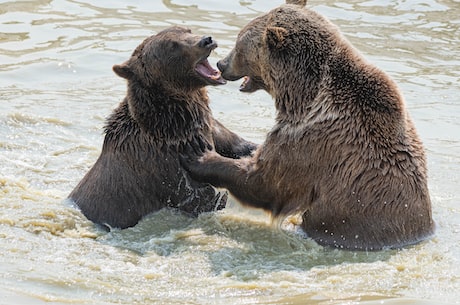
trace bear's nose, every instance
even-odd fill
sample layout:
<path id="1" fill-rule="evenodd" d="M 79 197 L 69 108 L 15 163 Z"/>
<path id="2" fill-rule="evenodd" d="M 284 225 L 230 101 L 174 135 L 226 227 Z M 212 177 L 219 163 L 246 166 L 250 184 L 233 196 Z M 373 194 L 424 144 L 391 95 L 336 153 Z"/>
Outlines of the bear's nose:
<path id="1" fill-rule="evenodd" d="M 205 36 L 207 37 L 203 37 L 200 41 L 198 45 L 200 46 L 198 47 L 206 47 L 214 43 L 212 37 L 210 36 Z"/>
<path id="2" fill-rule="evenodd" d="M 226 70 L 227 64 L 223 61 L 225 60 L 219 60 L 217 63 L 217 65 L 218 69 L 222 72 L 224 72 L 225 68 Z"/>

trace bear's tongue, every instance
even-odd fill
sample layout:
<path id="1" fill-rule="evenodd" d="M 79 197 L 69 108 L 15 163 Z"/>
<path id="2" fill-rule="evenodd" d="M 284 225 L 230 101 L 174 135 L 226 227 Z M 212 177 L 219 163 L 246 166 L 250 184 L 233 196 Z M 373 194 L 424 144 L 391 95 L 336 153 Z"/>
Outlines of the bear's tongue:
<path id="1" fill-rule="evenodd" d="M 225 84 L 226 82 L 222 77 L 220 71 L 216 70 L 217 69 L 212 68 L 207 59 L 201 60 L 203 61 L 198 62 L 195 68 L 196 71 L 202 76 L 207 79 L 212 83 L 217 84 Z"/>

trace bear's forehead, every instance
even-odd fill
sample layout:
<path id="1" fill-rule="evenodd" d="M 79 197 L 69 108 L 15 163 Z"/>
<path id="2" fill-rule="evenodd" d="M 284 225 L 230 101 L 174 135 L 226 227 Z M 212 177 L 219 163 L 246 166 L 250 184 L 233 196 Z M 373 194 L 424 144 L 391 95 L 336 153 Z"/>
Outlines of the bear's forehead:
<path id="1" fill-rule="evenodd" d="M 178 35 L 187 34 L 185 33 L 191 34 L 191 30 L 190 29 L 178 26 L 174 26 L 169 28 L 168 28 L 161 31 L 157 34 L 157 36 L 166 35 L 172 35 L 176 34 Z"/>
<path id="2" fill-rule="evenodd" d="M 315 12 L 308 9 L 297 7 L 290 5 L 283 5 L 283 6 L 276 8 L 269 12 L 254 19 L 245 26 L 238 34 L 237 40 L 243 42 L 252 40 L 264 35 L 268 27 L 275 27 L 280 26 L 288 30 L 297 31 L 301 29 L 308 29 L 312 26 L 318 26 L 323 27 L 327 25 L 327 24 L 320 15 Z"/>
<path id="3" fill-rule="evenodd" d="M 186 28 L 180 27 L 173 27 L 164 30 L 155 35 L 151 37 L 151 41 L 159 43 L 168 42 L 177 42 L 181 44 L 194 44 L 202 37 L 198 35 L 192 34 L 191 30 Z"/>
<path id="4" fill-rule="evenodd" d="M 244 36 L 248 36 L 262 34 L 264 30 L 266 27 L 269 16 L 268 14 L 257 17 L 257 18 L 254 19 L 243 28 L 240 32 L 238 36 L 240 37 Z"/>

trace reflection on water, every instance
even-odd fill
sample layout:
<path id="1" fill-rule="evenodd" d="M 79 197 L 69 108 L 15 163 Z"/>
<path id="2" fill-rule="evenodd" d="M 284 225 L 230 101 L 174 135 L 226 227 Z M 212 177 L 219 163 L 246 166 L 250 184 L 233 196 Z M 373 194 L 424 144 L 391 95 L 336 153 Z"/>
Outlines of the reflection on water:
<path id="1" fill-rule="evenodd" d="M 431 192 L 438 229 L 436 238 L 407 249 L 371 253 L 338 251 L 320 247 L 297 232 L 293 218 L 283 232 L 272 228 L 265 214 L 245 209 L 234 203 L 222 212 L 191 219 L 167 210 L 148 216 L 136 227 L 107 233 L 92 225 L 78 211 L 63 200 L 97 158 L 101 147 L 104 119 L 124 96 L 126 83 L 111 72 L 111 66 L 125 61 L 134 49 L 145 37 L 173 24 L 188 26 L 196 33 L 209 34 L 218 40 L 219 46 L 211 57 L 212 64 L 229 52 L 240 28 L 257 15 L 279 5 L 278 1 L 187 1 L 126 1 L 119 3 L 108 1 L 39 0 L 35 1 L 2 1 L 0 5 L 0 169 L 0 242 L 2 250 L 0 265 L 0 304 L 147 304 L 151 303 L 274 304 L 397 304 L 458 303 L 460 286 L 460 233 L 458 199 L 460 161 L 459 128 L 460 35 L 459 2 L 452 0 L 377 1 L 310 1 L 310 5 L 336 23 L 356 47 L 370 60 L 389 73 L 399 84 L 404 93 L 408 107 L 427 149 Z M 263 91 L 248 96 L 238 92 L 239 83 L 209 89 L 214 114 L 230 128 L 250 139 L 261 142 L 272 124 L 274 111 L 271 99 Z"/>

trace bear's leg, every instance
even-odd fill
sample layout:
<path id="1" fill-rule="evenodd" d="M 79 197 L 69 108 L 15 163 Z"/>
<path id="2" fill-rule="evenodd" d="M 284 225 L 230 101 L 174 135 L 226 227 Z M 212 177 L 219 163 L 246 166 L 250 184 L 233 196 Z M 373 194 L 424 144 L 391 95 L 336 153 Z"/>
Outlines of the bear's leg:
<path id="1" fill-rule="evenodd" d="M 249 156 L 257 147 L 257 145 L 251 142 L 247 141 L 233 132 L 229 130 L 222 124 L 215 119 L 213 122 L 213 135 L 215 150 L 220 154 L 225 157 L 237 159 L 245 156 Z"/>
<path id="2" fill-rule="evenodd" d="M 209 183 L 214 186 L 227 188 L 231 194 L 244 204 L 257 208 L 261 208 L 270 211 L 277 205 L 273 203 L 277 197 L 275 193 L 275 189 L 264 183 L 262 175 L 257 170 L 253 164 L 253 159 L 249 157 L 238 159 L 234 159 L 223 157 L 214 151 L 208 151 L 198 160 L 193 160 L 188 156 L 182 155 L 181 160 L 182 164 L 189 172 L 193 179 L 202 182 Z M 273 211 L 276 215 L 278 211 Z"/>

